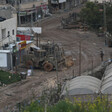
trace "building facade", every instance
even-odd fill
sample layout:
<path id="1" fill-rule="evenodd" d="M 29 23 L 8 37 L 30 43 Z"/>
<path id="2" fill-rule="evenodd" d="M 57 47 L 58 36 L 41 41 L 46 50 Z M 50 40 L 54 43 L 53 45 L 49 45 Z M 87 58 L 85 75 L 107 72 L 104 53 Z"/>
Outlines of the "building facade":
<path id="1" fill-rule="evenodd" d="M 69 10 L 83 3 L 85 0 L 49 0 L 49 4 L 52 10 L 51 12 L 53 12 L 54 10 L 54 12 L 58 10 L 58 9 L 61 10 L 59 9 L 64 10 Z"/>
<path id="2" fill-rule="evenodd" d="M 10 4 L 17 9 L 18 27 L 19 26 L 24 26 L 28 25 L 29 26 L 33 26 L 33 23 L 42 18 L 49 12 L 48 5 L 48 0 L 6 0 L 6 3 L 9 4 Z"/>
<path id="3" fill-rule="evenodd" d="M 6 45 L 7 44 L 12 43 L 16 41 L 16 36 L 17 22 L 17 18 L 16 14 L 13 14 L 11 7 L 8 7 L 4 6 L 6 7 L 1 7 L 0 10 L 0 17 L 1 15 L 0 20 L 0 47 L 2 47 Z"/>

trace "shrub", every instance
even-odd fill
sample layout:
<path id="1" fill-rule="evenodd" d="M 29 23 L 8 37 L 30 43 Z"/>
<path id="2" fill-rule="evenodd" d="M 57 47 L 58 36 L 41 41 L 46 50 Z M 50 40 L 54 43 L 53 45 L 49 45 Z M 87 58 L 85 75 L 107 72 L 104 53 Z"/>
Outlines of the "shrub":
<path id="1" fill-rule="evenodd" d="M 0 70 L 0 80 L 1 84 L 10 84 L 21 80 L 20 76 L 17 74 L 11 74 L 11 73 Z"/>
<path id="2" fill-rule="evenodd" d="M 95 98 L 97 99 L 91 102 L 83 102 L 75 100 L 74 103 L 73 103 L 68 100 L 62 100 L 60 101 L 56 104 L 51 106 L 47 106 L 47 112 L 112 112 L 112 108 L 111 106 L 112 102 L 109 102 L 106 97 L 101 98 L 99 97 L 97 98 Z M 41 103 L 35 102 L 33 102 L 29 105 L 31 106 L 26 107 L 24 111 L 22 112 L 45 112 L 44 105 L 39 104 Z"/>

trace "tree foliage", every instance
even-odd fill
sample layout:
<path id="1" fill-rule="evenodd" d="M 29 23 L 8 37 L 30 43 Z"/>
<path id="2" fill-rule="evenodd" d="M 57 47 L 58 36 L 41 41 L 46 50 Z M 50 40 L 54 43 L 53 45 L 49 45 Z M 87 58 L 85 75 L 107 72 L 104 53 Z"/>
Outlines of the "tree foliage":
<path id="1" fill-rule="evenodd" d="M 23 112 L 112 112 L 112 102 L 110 102 L 108 101 L 108 97 L 103 97 L 101 98 L 99 97 L 95 99 L 96 100 L 85 102 L 81 101 L 80 99 L 78 100 L 74 98 L 74 103 L 68 100 L 69 99 L 64 100 L 60 100 L 57 104 L 51 105 L 47 105 L 46 107 L 46 111 L 45 110 L 45 106 L 40 104 L 41 103 L 35 102 L 33 102 L 29 105 L 31 106 L 26 107 L 23 111 Z"/>
<path id="2" fill-rule="evenodd" d="M 111 34 L 112 32 L 112 5 L 108 4 L 107 6 L 106 4 L 106 15 L 107 25 L 107 29 Z"/>
<path id="3" fill-rule="evenodd" d="M 81 11 L 80 13 L 81 21 L 87 24 L 91 27 L 95 29 L 99 29 L 97 28 L 102 27 L 104 26 L 104 13 L 103 4 L 100 4 L 91 2 L 87 2 L 85 6 Z M 110 32 L 112 32 L 112 18 L 111 20 L 112 16 L 112 6 L 109 4 L 107 4 L 105 5 L 106 9 L 106 16 L 107 30 Z"/>

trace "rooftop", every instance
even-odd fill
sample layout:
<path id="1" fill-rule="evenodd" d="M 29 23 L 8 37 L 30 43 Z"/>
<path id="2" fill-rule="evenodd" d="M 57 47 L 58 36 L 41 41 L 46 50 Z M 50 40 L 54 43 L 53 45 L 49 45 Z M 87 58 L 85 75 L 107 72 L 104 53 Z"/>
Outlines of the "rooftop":
<path id="1" fill-rule="evenodd" d="M 64 90 L 62 94 L 63 95 L 67 95 L 65 94 L 72 95 L 87 94 L 91 94 L 98 93 L 100 88 L 101 82 L 100 80 L 94 77 L 90 76 L 79 76 L 67 82 L 64 88 Z"/>
<path id="2" fill-rule="evenodd" d="M 85 95 L 97 93 L 108 94 L 112 94 L 112 64 L 110 64 L 106 69 L 102 78 L 102 80 L 100 80 L 94 77 L 90 76 L 79 76 L 69 81 L 67 81 L 65 85 L 63 90 L 62 95 L 66 96 L 67 95 L 72 95 L 70 96 L 75 95 L 82 95 L 87 94 Z"/>
<path id="3" fill-rule="evenodd" d="M 6 5 L 0 5 L 0 18 L 1 20 L 5 19 L 3 20 L 8 19 L 9 19 L 13 17 L 14 12 L 14 8 L 12 6 Z"/>
<path id="4" fill-rule="evenodd" d="M 6 21 L 6 18 L 0 17 L 0 22 L 4 21 L 5 19 Z"/>
<path id="5" fill-rule="evenodd" d="M 39 0 L 37 1 L 32 2 L 21 4 L 20 6 L 20 10 L 29 10 L 29 9 L 37 7 L 43 4 L 48 4 L 48 0 Z"/>

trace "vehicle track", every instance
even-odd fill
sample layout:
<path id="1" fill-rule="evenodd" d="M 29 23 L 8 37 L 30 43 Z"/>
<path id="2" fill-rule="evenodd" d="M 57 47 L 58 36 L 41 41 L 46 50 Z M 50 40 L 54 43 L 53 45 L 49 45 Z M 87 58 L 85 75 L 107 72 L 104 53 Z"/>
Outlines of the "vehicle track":
<path id="1" fill-rule="evenodd" d="M 82 41 L 81 44 L 81 49 L 82 53 L 81 60 L 81 73 L 83 73 L 83 72 L 91 69 L 92 61 L 93 58 L 93 66 L 95 67 L 101 64 L 99 52 L 99 48 L 101 48 L 105 51 L 105 55 L 104 60 L 108 59 L 111 53 L 111 48 L 106 48 L 108 47 L 104 46 L 104 39 L 102 38 L 96 37 L 98 36 L 94 33 L 89 31 L 82 31 L 74 29 L 62 29 L 61 26 L 60 22 L 61 18 L 67 16 L 69 12 L 65 12 L 65 13 L 58 14 L 51 18 L 41 21 L 41 25 L 43 29 L 42 34 L 40 37 L 42 39 L 49 40 L 53 41 L 57 43 L 61 43 L 61 44 L 64 48 L 66 52 L 71 52 L 72 55 L 75 60 L 74 66 L 68 69 L 64 68 L 63 69 L 62 71 L 58 71 L 58 80 L 61 81 L 65 78 L 67 77 L 71 77 L 73 74 L 73 69 L 74 71 L 74 75 L 79 75 L 79 42 Z M 34 76 L 32 76 L 23 81 L 3 87 L 0 88 L 0 111 L 7 106 L 10 108 L 12 108 L 15 104 L 24 100 L 25 99 L 31 99 L 33 96 L 33 92 L 35 93 L 35 97 L 36 96 L 40 95 L 43 89 L 47 88 L 50 82 L 49 81 L 49 80 L 53 80 L 55 82 L 57 78 L 57 73 L 54 71 L 48 73 L 40 70 L 34 70 Z M 77 8 L 76 11 L 75 9 L 70 12 L 73 12 L 75 11 L 78 12 L 81 10 Z M 8 112 L 6 111 L 5 111 L 3 112 Z"/>

